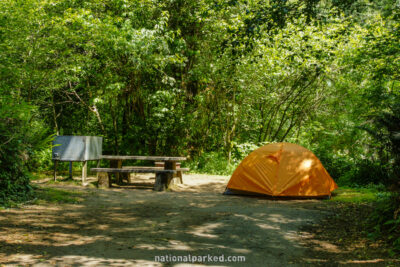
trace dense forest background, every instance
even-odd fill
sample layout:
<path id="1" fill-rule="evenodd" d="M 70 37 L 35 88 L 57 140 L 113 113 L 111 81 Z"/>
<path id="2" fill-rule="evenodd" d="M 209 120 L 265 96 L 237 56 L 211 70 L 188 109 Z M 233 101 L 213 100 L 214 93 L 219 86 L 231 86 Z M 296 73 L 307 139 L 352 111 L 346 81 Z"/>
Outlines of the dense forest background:
<path id="1" fill-rule="evenodd" d="M 192 170 L 229 174 L 250 151 L 266 143 L 283 141 L 301 144 L 316 153 L 338 185 L 384 184 L 394 191 L 399 189 L 400 170 L 400 2 L 393 0 L 196 0 L 1 0 L 0 9 L 0 198 L 27 197 L 30 191 L 29 178 L 31 172 L 52 168 L 50 142 L 52 134 L 69 135 L 96 135 L 104 137 L 103 154 L 166 155 L 183 155 L 191 157 L 189 163 Z"/>

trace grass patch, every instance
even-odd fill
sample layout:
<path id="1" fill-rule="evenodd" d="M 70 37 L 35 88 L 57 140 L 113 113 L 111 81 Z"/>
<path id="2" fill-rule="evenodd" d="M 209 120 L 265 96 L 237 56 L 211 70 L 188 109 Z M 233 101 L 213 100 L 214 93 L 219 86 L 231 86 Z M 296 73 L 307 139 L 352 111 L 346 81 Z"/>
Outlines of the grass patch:
<path id="1" fill-rule="evenodd" d="M 34 202 L 35 204 L 54 203 L 68 203 L 75 204 L 83 201 L 84 199 L 85 193 L 83 192 L 70 191 L 52 188 L 37 188 L 36 190 L 35 188 L 36 198 Z"/>
<path id="2" fill-rule="evenodd" d="M 36 172 L 32 173 L 30 180 L 41 180 L 50 178 L 52 181 L 55 173 L 52 171 L 43 171 L 41 172 Z M 67 171 L 57 171 L 57 180 L 65 180 L 69 178 L 69 172 Z M 73 171 L 72 174 L 74 178 L 80 177 L 82 176 L 82 172 L 80 171 Z"/>
<path id="3" fill-rule="evenodd" d="M 371 187 L 372 188 L 359 188 L 341 187 L 332 192 L 332 196 L 330 200 L 329 201 L 343 202 L 360 203 L 368 203 L 377 201 L 380 196 L 385 194 L 387 193 L 379 190 L 379 189 Z"/>
<path id="4" fill-rule="evenodd" d="M 53 172 L 41 172 L 33 173 L 31 179 L 31 181 L 36 181 L 43 182 L 48 185 L 65 185 L 78 186 L 82 186 L 82 182 L 81 177 L 82 173 L 77 171 L 73 173 L 73 179 L 69 178 L 69 173 L 64 171 L 65 172 L 58 172 L 57 175 L 57 179 L 58 180 L 54 181 L 53 176 Z M 92 188 L 96 187 L 96 185 L 92 183 L 85 185 Z"/>
<path id="5" fill-rule="evenodd" d="M 46 171 L 47 172 L 36 172 L 31 174 L 30 180 L 34 181 L 37 180 L 41 180 L 46 178 L 51 177 L 52 174 L 51 173 Z"/>
<path id="6" fill-rule="evenodd" d="M 78 186 L 82 186 L 82 182 L 81 180 L 73 179 L 63 178 L 59 178 L 55 181 L 52 179 L 46 182 L 46 184 L 53 185 L 69 185 Z"/>

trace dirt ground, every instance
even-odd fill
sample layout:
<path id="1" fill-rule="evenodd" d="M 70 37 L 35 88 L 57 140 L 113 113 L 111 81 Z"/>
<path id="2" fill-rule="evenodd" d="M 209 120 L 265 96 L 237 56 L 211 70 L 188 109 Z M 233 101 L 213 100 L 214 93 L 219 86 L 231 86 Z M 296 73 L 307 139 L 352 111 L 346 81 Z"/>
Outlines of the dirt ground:
<path id="1" fill-rule="evenodd" d="M 43 187 L 55 187 L 84 193 L 83 201 L 76 204 L 57 204 L 29 205 L 18 208 L 0 211 L 0 265 L 11 266 L 194 266 L 208 265 L 229 266 L 298 266 L 324 264 L 324 259 L 310 258 L 309 247 L 304 245 L 305 239 L 309 242 L 310 234 L 300 230 L 305 226 L 314 224 L 328 213 L 323 200 L 300 200 L 280 201 L 249 197 L 222 195 L 229 177 L 192 174 L 184 175 L 184 184 L 174 186 L 173 191 L 165 192 L 155 192 L 151 189 L 154 182 L 153 177 L 145 176 L 137 176 L 131 185 L 106 190 L 87 187 L 59 184 L 49 184 L 44 181 L 36 182 Z M 333 250 L 337 249 L 331 244 L 320 242 L 312 249 Z M 241 262 L 241 256 L 245 256 L 245 262 Z M 90 177 L 89 181 L 94 181 L 95 177 Z M 176 259 L 180 262 L 167 261 Z"/>

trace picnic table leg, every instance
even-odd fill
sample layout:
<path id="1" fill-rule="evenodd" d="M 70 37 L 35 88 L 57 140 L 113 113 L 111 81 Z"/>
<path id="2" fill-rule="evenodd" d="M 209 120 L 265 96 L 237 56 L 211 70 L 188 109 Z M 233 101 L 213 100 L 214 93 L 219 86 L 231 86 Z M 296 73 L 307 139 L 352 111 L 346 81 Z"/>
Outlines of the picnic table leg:
<path id="1" fill-rule="evenodd" d="M 110 168 L 122 168 L 122 160 L 111 160 L 110 163 Z M 121 184 L 122 176 L 120 173 L 114 173 L 115 178 L 115 181 L 117 184 Z M 113 174 L 113 173 L 109 173 L 109 175 L 111 180 L 111 177 Z M 112 182 L 111 181 L 110 179 L 110 182 L 110 186 Z"/>
<path id="2" fill-rule="evenodd" d="M 168 185 L 168 173 L 164 173 L 158 172 L 156 174 L 156 178 L 153 190 L 156 191 L 165 191 L 167 189 Z"/>
<path id="3" fill-rule="evenodd" d="M 169 185 L 170 183 L 175 184 L 182 183 L 182 174 L 179 170 L 178 172 L 174 173 L 171 174 L 171 177 L 168 183 Z M 166 161 L 165 164 L 165 169 L 169 169 L 176 170 L 178 165 L 176 161 Z"/>
<path id="4" fill-rule="evenodd" d="M 174 175 L 174 177 L 180 178 L 178 179 L 180 180 L 176 179 L 176 182 L 179 182 L 181 185 L 183 182 L 182 175 L 182 171 L 177 171 Z M 180 162 L 174 162 L 173 169 L 175 170 L 181 167 L 181 166 Z"/>
<path id="5" fill-rule="evenodd" d="M 176 162 L 174 162 L 176 161 L 172 162 L 172 169 L 175 170 L 176 170 L 177 166 Z M 173 178 L 177 177 L 177 173 L 173 173 Z"/>
<path id="6" fill-rule="evenodd" d="M 118 173 L 114 174 L 116 175 L 116 180 L 117 184 L 122 184 L 122 174 Z M 122 160 L 118 160 L 117 167 L 118 168 L 122 168 Z"/>
<path id="7" fill-rule="evenodd" d="M 56 174 L 58 162 L 57 160 L 54 160 L 54 181 L 56 181 Z"/>
<path id="8" fill-rule="evenodd" d="M 109 174 L 104 172 L 100 172 L 97 174 L 98 178 L 98 188 L 109 188 L 110 186 L 110 180 L 108 175 Z"/>
<path id="9" fill-rule="evenodd" d="M 87 175 L 87 161 L 85 161 L 83 162 L 82 173 L 82 184 L 85 185 L 85 183 Z"/>
<path id="10" fill-rule="evenodd" d="M 179 179 L 180 184 L 184 183 L 183 182 L 182 175 L 182 171 L 177 171 L 177 175 Z"/>
<path id="11" fill-rule="evenodd" d="M 165 164 L 165 170 L 176 170 L 176 162 L 174 161 L 166 161 Z M 166 173 L 167 177 L 167 188 L 172 184 L 175 182 L 174 179 L 174 173 Z"/>
<path id="12" fill-rule="evenodd" d="M 72 172 L 73 166 L 72 165 L 72 161 L 70 161 L 69 164 L 69 175 L 68 179 L 72 179 Z"/>

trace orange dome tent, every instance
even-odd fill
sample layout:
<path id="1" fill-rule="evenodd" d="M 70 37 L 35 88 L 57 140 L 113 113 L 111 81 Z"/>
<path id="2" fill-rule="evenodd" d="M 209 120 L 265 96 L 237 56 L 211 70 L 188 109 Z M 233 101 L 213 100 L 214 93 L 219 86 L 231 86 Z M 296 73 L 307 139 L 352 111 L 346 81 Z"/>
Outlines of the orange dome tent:
<path id="1" fill-rule="evenodd" d="M 227 186 L 226 194 L 244 194 L 248 193 L 253 194 L 260 194 L 272 196 L 303 197 L 323 197 L 330 196 L 332 191 L 338 187 L 317 157 L 309 150 L 299 145 L 288 143 L 273 143 L 262 147 L 249 154 L 239 165 L 234 172 Z"/>

